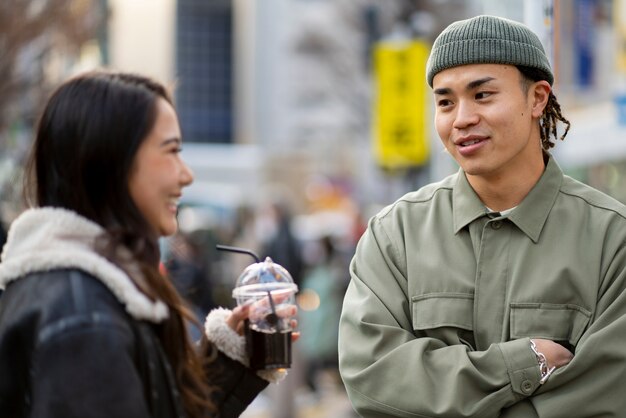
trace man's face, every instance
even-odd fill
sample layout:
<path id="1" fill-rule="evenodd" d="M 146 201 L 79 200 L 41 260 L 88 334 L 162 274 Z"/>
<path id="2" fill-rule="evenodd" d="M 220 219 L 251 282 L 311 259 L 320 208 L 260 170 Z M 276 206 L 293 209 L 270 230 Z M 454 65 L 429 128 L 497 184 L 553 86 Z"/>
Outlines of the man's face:
<path id="1" fill-rule="evenodd" d="M 436 129 L 445 147 L 466 173 L 471 183 L 471 176 L 478 176 L 483 180 L 494 182 L 513 176 L 523 176 L 539 162 L 543 163 L 537 118 L 542 114 L 541 95 L 546 88 L 536 88 L 537 84 L 545 83 L 549 93 L 549 84 L 545 82 L 532 83 L 527 91 L 522 87 L 521 74 L 517 68 L 509 65 L 487 64 L 472 64 L 447 69 L 436 74 L 433 80 L 433 89 L 436 109 L 435 118 Z"/>

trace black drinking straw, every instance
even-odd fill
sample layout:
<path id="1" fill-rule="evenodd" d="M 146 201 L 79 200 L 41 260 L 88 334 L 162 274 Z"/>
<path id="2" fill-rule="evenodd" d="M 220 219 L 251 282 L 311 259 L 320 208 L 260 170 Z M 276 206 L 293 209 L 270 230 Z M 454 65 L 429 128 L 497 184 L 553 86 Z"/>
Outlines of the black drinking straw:
<path id="1" fill-rule="evenodd" d="M 251 250 L 238 247 L 229 246 L 221 245 L 216 245 L 217 250 L 239 253 L 247 254 L 253 257 L 257 263 L 261 261 L 259 257 L 253 252 Z"/>
<path id="2" fill-rule="evenodd" d="M 246 254 L 252 256 L 258 264 L 260 262 L 260 258 L 251 250 L 238 247 L 229 246 L 221 245 L 216 245 L 217 250 L 239 253 Z M 278 326 L 279 325 L 278 316 L 276 312 L 275 305 L 270 290 L 267 290 L 269 300 L 272 313 L 267 315 L 266 319 L 270 325 L 277 327 L 277 331 L 281 331 Z"/>

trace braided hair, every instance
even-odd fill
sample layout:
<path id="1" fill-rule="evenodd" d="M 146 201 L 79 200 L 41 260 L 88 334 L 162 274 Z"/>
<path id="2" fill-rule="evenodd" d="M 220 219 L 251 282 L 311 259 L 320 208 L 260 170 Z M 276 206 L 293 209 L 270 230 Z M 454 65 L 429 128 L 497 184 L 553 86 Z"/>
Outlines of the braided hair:
<path id="1" fill-rule="evenodd" d="M 563 115 L 561 111 L 561 107 L 552 91 L 550 91 L 547 103 L 540 120 L 540 135 L 543 149 L 548 150 L 555 146 L 556 140 L 563 140 L 569 131 L 571 124 Z M 517 66 L 523 77 L 523 89 L 527 92 L 531 83 L 545 79 L 543 73 L 534 68 L 522 66 Z M 560 122 L 566 125 L 563 134 L 559 137 L 557 130 L 557 123 Z M 555 142 L 550 139 L 554 137 Z"/>

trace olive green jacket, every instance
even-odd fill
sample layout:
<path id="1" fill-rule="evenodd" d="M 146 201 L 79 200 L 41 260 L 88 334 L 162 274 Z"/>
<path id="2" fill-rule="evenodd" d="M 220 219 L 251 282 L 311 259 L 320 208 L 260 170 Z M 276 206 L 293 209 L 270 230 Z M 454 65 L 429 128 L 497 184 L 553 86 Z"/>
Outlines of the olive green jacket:
<path id="1" fill-rule="evenodd" d="M 339 338 L 340 371 L 353 406 L 363 417 L 542 417 L 626 417 L 626 207 L 611 198 L 564 175 L 551 157 L 541 178 L 528 195 L 508 216 L 489 215 L 461 172 L 405 196 L 372 218 L 351 264 L 351 282 L 344 299 Z M 563 344 L 575 354 L 571 363 L 556 372 L 541 386 L 538 363 L 529 345 L 530 338 L 547 338 Z"/>

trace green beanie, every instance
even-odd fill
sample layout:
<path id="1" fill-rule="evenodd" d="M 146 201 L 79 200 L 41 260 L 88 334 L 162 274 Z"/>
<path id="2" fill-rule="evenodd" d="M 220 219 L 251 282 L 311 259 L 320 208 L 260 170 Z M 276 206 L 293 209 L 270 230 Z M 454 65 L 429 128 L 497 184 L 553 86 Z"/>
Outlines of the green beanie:
<path id="1" fill-rule="evenodd" d="M 427 64 L 427 83 L 432 87 L 433 79 L 436 74 L 446 69 L 467 64 L 504 64 L 529 67 L 537 69 L 544 75 L 544 79 L 552 85 L 554 78 L 549 61 L 542 45 L 537 35 L 526 26 L 518 22 L 498 17 L 482 15 L 469 19 L 455 22 L 450 25 L 438 36 L 433 45 Z"/>

